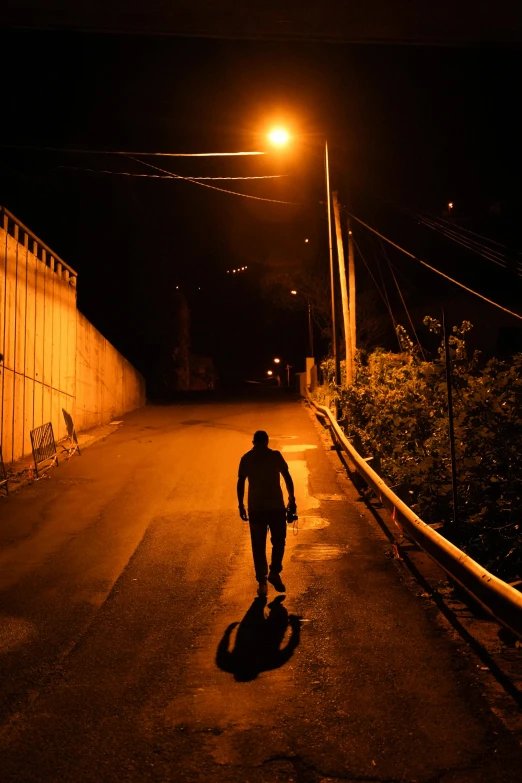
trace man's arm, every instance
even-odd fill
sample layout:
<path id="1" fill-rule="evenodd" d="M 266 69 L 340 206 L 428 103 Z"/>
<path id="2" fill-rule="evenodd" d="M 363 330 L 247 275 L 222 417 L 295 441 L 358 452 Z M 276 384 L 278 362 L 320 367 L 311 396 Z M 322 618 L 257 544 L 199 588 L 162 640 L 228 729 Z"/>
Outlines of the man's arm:
<path id="1" fill-rule="evenodd" d="M 237 493 L 239 513 L 242 520 L 248 521 L 246 510 L 244 504 L 244 494 L 246 477 L 239 474 L 237 484 Z"/>
<path id="2" fill-rule="evenodd" d="M 282 475 L 287 489 L 288 494 L 289 502 L 295 504 L 294 487 L 293 481 L 289 472 L 288 467 L 282 471 Z"/>

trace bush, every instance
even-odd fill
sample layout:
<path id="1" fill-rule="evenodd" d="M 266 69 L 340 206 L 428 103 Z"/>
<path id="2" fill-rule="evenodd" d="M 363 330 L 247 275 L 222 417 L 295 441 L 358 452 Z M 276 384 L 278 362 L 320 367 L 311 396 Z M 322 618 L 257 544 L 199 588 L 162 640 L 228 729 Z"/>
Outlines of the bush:
<path id="1" fill-rule="evenodd" d="M 522 574 L 522 534 L 519 521 L 522 513 L 522 467 L 520 453 L 522 441 L 522 355 L 515 356 L 511 362 L 492 360 L 483 366 L 477 354 L 468 358 L 464 336 L 472 326 L 464 321 L 460 327 L 454 327 L 449 339 L 452 370 L 459 513 L 459 528 L 452 527 L 452 492 L 445 361 L 443 343 L 432 360 L 423 360 L 402 326 L 397 329 L 402 351 L 397 354 L 378 350 L 368 355 L 358 354 L 354 384 L 337 390 L 332 383 L 333 367 L 331 359 L 323 364 L 323 373 L 330 392 L 340 398 L 344 430 L 350 435 L 359 434 L 366 452 L 380 456 L 383 478 L 391 485 L 399 485 L 401 495 L 425 522 L 445 522 L 445 533 L 488 569 L 510 582 Z M 441 324 L 427 317 L 425 323 L 433 333 L 441 335 Z"/>

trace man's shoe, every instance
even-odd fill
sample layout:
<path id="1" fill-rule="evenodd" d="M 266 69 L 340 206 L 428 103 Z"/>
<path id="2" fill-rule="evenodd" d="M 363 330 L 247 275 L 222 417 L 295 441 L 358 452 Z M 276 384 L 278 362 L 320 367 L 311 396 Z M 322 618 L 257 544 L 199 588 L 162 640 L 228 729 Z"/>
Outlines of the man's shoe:
<path id="1" fill-rule="evenodd" d="M 257 592 L 258 596 L 262 597 L 266 597 L 268 593 L 268 587 L 266 582 L 264 583 L 259 583 Z"/>
<path id="2" fill-rule="evenodd" d="M 272 584 L 276 591 L 281 592 L 285 592 L 286 588 L 281 579 L 280 575 L 275 573 L 270 573 L 268 576 L 268 581 Z"/>

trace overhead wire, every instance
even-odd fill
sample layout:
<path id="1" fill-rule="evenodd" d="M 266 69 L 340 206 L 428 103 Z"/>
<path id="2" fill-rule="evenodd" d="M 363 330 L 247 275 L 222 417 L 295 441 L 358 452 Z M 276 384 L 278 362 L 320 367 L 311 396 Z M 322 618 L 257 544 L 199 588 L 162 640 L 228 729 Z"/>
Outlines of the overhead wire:
<path id="1" fill-rule="evenodd" d="M 375 261 L 378 269 L 382 287 L 386 298 L 386 302 L 393 322 L 394 328 L 400 348 L 400 343 L 397 332 L 397 322 L 394 316 L 384 277 L 376 250 L 375 250 L 372 237 L 370 237 L 370 243 L 372 247 L 374 254 Z"/>
<path id="2" fill-rule="evenodd" d="M 238 196 L 245 198 L 267 202 L 295 205 L 298 203 L 284 200 L 272 199 L 240 193 L 238 192 L 218 187 L 173 173 L 141 160 L 131 155 L 126 155 L 131 159 L 143 165 L 162 172 L 171 176 L 174 178 L 184 180 L 200 186 Z"/>
<path id="3" fill-rule="evenodd" d="M 504 255 L 495 250 L 469 239 L 466 235 L 461 235 L 456 231 L 439 225 L 435 222 L 419 216 L 417 218 L 421 224 L 437 232 L 487 260 L 503 268 L 507 269 L 511 266 L 515 268 L 517 276 L 522 276 L 521 272 L 522 264 L 514 259 L 509 259 Z"/>
<path id="4" fill-rule="evenodd" d="M 395 320 L 387 294 L 385 286 L 384 287 L 385 295 L 381 290 L 370 267 L 358 245 L 352 233 L 353 242 L 372 279 L 374 284 L 384 303 L 387 309 L 391 319 L 395 335 L 399 339 L 396 330 L 397 324 Z M 400 349 L 400 342 L 399 347 Z"/>
<path id="5" fill-rule="evenodd" d="M 144 178 L 169 179 L 179 179 L 180 177 L 173 174 L 152 174 L 120 171 L 97 169 L 86 167 L 69 166 L 59 165 L 58 169 L 81 171 L 111 175 L 117 175 Z M 278 174 L 276 175 L 240 176 L 189 176 L 182 177 L 180 178 L 193 181 L 208 180 L 256 180 L 282 178 L 287 177 L 287 174 Z"/>
<path id="6" fill-rule="evenodd" d="M 380 240 L 381 248 L 384 256 L 388 264 L 389 270 L 395 283 L 398 292 L 403 306 L 410 324 L 410 326 L 415 337 L 421 356 L 425 362 L 425 355 L 407 306 L 400 287 L 395 275 L 381 239 Z"/>
<path id="7" fill-rule="evenodd" d="M 21 150 L 40 151 L 58 152 L 78 154 L 89 154 L 112 155 L 131 156 L 133 155 L 145 157 L 151 156 L 170 157 L 219 157 L 252 156 L 265 155 L 265 151 L 247 151 L 225 152 L 191 153 L 151 152 L 143 152 L 112 150 L 99 150 L 76 149 L 29 145 L 0 144 L 0 148 L 17 149 Z"/>
<path id="8" fill-rule="evenodd" d="M 416 212 L 410 212 L 412 216 L 427 227 L 437 231 L 470 250 L 499 265 L 508 268 L 516 267 L 522 271 L 522 261 L 520 253 L 507 253 L 508 247 L 503 244 L 457 224 L 423 210 Z M 479 241 L 473 237 L 477 237 L 484 241 Z M 503 250 L 496 249 L 503 248 Z"/>
<path id="9" fill-rule="evenodd" d="M 460 282 L 424 261 L 408 251 L 351 213 L 347 213 L 350 217 L 389 244 L 430 270 L 461 288 L 483 300 L 497 308 L 511 315 L 522 321 L 522 315 L 511 310 L 488 298 Z"/>
<path id="10" fill-rule="evenodd" d="M 476 236 L 490 243 L 498 246 L 507 249 L 507 246 L 503 244 L 475 232 L 462 226 L 457 226 L 457 224 L 442 217 L 436 216 L 429 212 L 422 210 L 418 213 L 426 215 L 432 219 L 446 224 L 450 227 L 458 227 L 460 231 Z"/>

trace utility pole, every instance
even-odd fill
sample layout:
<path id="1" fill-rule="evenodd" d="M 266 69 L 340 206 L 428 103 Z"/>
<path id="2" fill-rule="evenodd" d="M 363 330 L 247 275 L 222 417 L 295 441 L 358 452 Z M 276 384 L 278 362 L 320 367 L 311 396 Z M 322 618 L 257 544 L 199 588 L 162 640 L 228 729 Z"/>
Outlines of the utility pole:
<path id="1" fill-rule="evenodd" d="M 353 237 L 351 227 L 351 220 L 349 216 L 347 221 L 348 243 L 348 273 L 349 295 L 349 310 L 350 318 L 351 338 L 352 354 L 353 360 L 355 360 L 356 348 L 356 290 L 355 273 Z"/>
<path id="2" fill-rule="evenodd" d="M 329 251 L 330 273 L 331 302 L 332 316 L 332 352 L 334 361 L 335 375 L 335 383 L 339 387 L 341 378 L 340 369 L 340 358 L 337 347 L 337 336 L 335 298 L 334 269 L 333 256 L 332 236 L 331 213 L 330 183 L 329 178 L 329 168 L 328 145 L 325 140 L 325 166 L 326 186 L 327 206 Z"/>
<path id="3" fill-rule="evenodd" d="M 339 270 L 340 278 L 343 318 L 346 348 L 346 384 L 351 384 L 353 381 L 353 363 L 352 332 L 350 320 L 350 309 L 348 300 L 348 296 L 344 253 L 338 196 L 337 192 L 333 192 L 332 195 L 334 207 L 334 211 L 337 243 Z"/>

